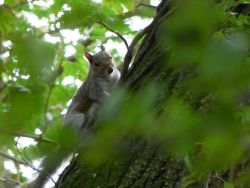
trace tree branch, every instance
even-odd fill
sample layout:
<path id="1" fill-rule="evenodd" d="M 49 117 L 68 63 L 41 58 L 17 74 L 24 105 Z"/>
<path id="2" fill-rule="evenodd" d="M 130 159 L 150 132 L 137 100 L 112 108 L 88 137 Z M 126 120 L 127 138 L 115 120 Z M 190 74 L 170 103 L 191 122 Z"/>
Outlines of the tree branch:
<path id="1" fill-rule="evenodd" d="M 154 20 L 135 37 L 130 46 L 131 54 L 127 53 L 125 56 L 124 62 L 124 66 L 122 72 L 121 78 L 121 82 L 124 82 L 128 75 L 128 72 L 129 66 L 133 57 L 133 52 L 134 48 L 141 39 L 142 37 L 148 33 L 151 33 L 149 37 L 152 37 L 152 31 L 156 29 L 165 18 L 171 15 L 176 9 L 179 5 L 178 1 L 175 6 L 170 10 L 169 9 L 169 2 L 162 1 L 161 5 L 160 3 L 157 9 L 157 15 L 156 15 Z M 142 49 L 137 55 L 137 57 L 140 57 L 134 60 L 134 64 L 137 62 L 141 62 L 137 60 L 140 59 L 148 49 L 150 46 L 149 44 L 146 49 L 145 47 L 143 51 Z M 143 46 L 139 47 L 142 48 L 142 47 Z"/>
<path id="2" fill-rule="evenodd" d="M 211 177 L 211 171 L 208 175 L 207 180 L 205 184 L 205 188 L 209 188 L 209 185 Z"/>
<path id="3" fill-rule="evenodd" d="M 123 82 L 125 79 L 127 75 L 129 66 L 133 56 L 133 52 L 134 48 L 136 45 L 146 33 L 149 33 L 155 26 L 155 25 L 159 24 L 158 20 L 165 14 L 165 7 L 163 8 L 161 7 L 161 3 L 159 6 L 160 7 L 154 20 L 145 28 L 140 32 L 137 35 L 132 42 L 129 47 L 130 51 L 129 50 L 125 56 L 124 61 L 124 66 L 122 72 L 121 78 L 121 82 Z M 168 4 L 167 2 L 166 4 Z M 169 15 L 168 13 L 167 15 Z"/>
<path id="4" fill-rule="evenodd" d="M 114 30 L 104 23 L 99 21 L 98 23 L 105 27 L 106 28 L 110 31 L 116 34 L 124 43 L 128 51 L 130 51 L 128 43 L 126 40 L 121 34 Z"/>
<path id="5" fill-rule="evenodd" d="M 0 177 L 0 181 L 1 181 L 5 183 L 14 183 L 18 185 L 20 185 L 22 184 L 18 181 L 10 179 L 5 179 Z"/>
<path id="6" fill-rule="evenodd" d="M 39 135 L 32 135 L 24 133 L 12 132 L 7 131 L 2 129 L 0 129 L 0 132 L 11 135 L 19 137 L 24 137 L 33 139 L 37 141 L 38 142 L 43 141 L 41 142 L 46 142 L 51 143 L 57 145 L 56 141 L 46 138 L 43 138 Z"/>
<path id="7" fill-rule="evenodd" d="M 51 178 L 50 174 L 47 173 L 34 167 L 32 164 L 31 165 L 20 150 L 19 150 L 18 146 L 19 136 L 16 141 L 15 146 L 17 151 L 20 155 L 24 161 L 26 165 L 27 166 L 28 166 L 34 170 L 40 173 L 42 173 L 49 177 L 52 181 L 55 185 L 56 183 L 52 177 Z"/>
<path id="8" fill-rule="evenodd" d="M 63 52 L 64 48 L 65 45 L 63 41 L 63 37 L 60 35 L 59 35 L 61 40 L 61 44 L 58 49 L 57 52 L 56 56 L 54 60 L 56 66 L 55 70 L 51 75 L 50 79 L 48 81 L 49 89 L 45 103 L 44 110 L 44 129 L 43 129 L 41 137 L 43 137 L 44 133 L 46 132 L 48 127 L 47 114 L 49 110 L 49 103 L 52 92 L 54 88 L 56 79 L 62 74 L 63 70 L 62 64 L 63 62 L 63 54 L 61 58 L 60 54 Z"/>
<path id="9" fill-rule="evenodd" d="M 26 162 L 19 160 L 1 151 L 0 150 L 0 155 L 15 162 L 23 165 L 27 165 Z"/>
<path id="10" fill-rule="evenodd" d="M 142 3 L 143 2 L 139 3 L 136 7 L 140 7 L 141 6 L 149 8 L 156 9 L 157 7 L 158 6 L 154 6 L 150 4 Z"/>
<path id="11" fill-rule="evenodd" d="M 132 42 L 129 47 L 129 51 L 126 54 L 124 60 L 123 68 L 121 77 L 121 81 L 125 81 L 124 80 L 127 75 L 128 69 L 133 56 L 133 52 L 134 48 L 136 45 L 145 34 L 151 30 L 152 25 L 151 24 L 145 28 L 135 36 L 134 40 Z"/>

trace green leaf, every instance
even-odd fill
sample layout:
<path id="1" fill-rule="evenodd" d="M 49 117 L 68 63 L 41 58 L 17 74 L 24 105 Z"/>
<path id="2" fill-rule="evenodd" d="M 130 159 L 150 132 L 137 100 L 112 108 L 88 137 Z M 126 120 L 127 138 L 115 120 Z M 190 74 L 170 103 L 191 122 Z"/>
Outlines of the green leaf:
<path id="1" fill-rule="evenodd" d="M 95 38 L 96 37 L 104 37 L 105 33 L 106 33 L 106 29 L 104 28 L 94 28 L 94 29 L 90 34 L 90 36 Z"/>
<path id="2" fill-rule="evenodd" d="M 224 183 L 224 188 L 234 188 L 234 184 L 233 183 L 225 182 Z"/>
<path id="3" fill-rule="evenodd" d="M 8 5 L 16 5 L 14 4 L 19 3 L 15 0 L 4 0 L 4 3 Z"/>
<path id="4" fill-rule="evenodd" d="M 73 28 L 82 26 L 86 26 L 91 24 L 95 22 L 96 18 L 97 18 L 98 12 L 99 8 L 89 0 L 83 1 L 75 0 L 77 1 L 69 1 L 69 4 L 71 8 L 71 11 L 66 11 L 59 21 L 62 22 L 63 27 L 69 28 Z"/>
<path id="5" fill-rule="evenodd" d="M 135 9 L 135 5 L 136 5 L 135 1 L 127 0 L 121 0 L 121 1 L 125 6 L 128 10 L 132 10 Z"/>
<path id="6" fill-rule="evenodd" d="M 13 16 L 9 10 L 8 12 L 8 9 L 2 6 L 0 6 L 0 32 L 5 33 L 3 34 L 7 34 L 12 31 L 15 26 L 15 21 Z"/>
<path id="7" fill-rule="evenodd" d="M 34 36 L 30 35 L 22 35 L 24 36 L 19 36 L 15 37 L 14 41 L 13 50 L 13 55 L 17 57 L 16 58 L 18 62 L 18 66 L 20 70 L 20 73 L 30 75 L 32 79 L 44 79 L 51 73 L 55 52 L 52 45 L 43 41 L 36 39 Z"/>

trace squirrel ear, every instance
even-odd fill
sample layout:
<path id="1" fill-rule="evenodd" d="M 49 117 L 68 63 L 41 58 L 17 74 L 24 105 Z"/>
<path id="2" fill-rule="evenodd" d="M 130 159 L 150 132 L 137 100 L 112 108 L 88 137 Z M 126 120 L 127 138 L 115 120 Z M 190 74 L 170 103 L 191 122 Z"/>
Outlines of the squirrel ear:
<path id="1" fill-rule="evenodd" d="M 84 53 L 86 58 L 87 58 L 89 62 L 91 62 L 93 57 L 89 52 L 85 51 L 85 53 Z"/>
<path id="2" fill-rule="evenodd" d="M 105 51 L 105 48 L 103 44 L 101 44 L 101 50 L 104 51 Z"/>

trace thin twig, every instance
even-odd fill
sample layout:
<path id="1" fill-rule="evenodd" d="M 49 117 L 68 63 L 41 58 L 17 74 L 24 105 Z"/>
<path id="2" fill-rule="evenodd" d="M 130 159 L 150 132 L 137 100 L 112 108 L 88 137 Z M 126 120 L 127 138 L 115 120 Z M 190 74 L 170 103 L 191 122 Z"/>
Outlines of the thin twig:
<path id="1" fill-rule="evenodd" d="M 17 151 L 25 162 L 27 166 L 28 166 L 34 170 L 40 173 L 42 173 L 46 175 L 48 177 L 50 178 L 48 179 L 52 179 L 51 180 L 55 185 L 56 183 L 52 177 L 50 176 L 51 175 L 43 171 L 38 169 L 35 167 L 30 163 L 28 161 L 20 150 L 19 150 L 18 146 L 19 136 L 16 141 L 15 146 Z"/>
<path id="2" fill-rule="evenodd" d="M 225 180 L 220 177 L 216 171 L 215 177 L 223 182 L 225 182 Z"/>
<path id="3" fill-rule="evenodd" d="M 2 43 L 3 39 L 3 35 L 1 31 L 0 32 L 0 52 L 1 56 L 3 52 L 3 47 Z"/>
<path id="4" fill-rule="evenodd" d="M 142 6 L 149 8 L 156 9 L 158 7 L 150 4 L 142 3 L 143 2 L 139 3 L 138 4 L 136 7 L 136 8 Z"/>
<path id="5" fill-rule="evenodd" d="M 21 175 L 20 172 L 20 168 L 17 162 L 14 162 L 17 173 L 16 174 L 16 181 L 20 182 L 20 178 L 21 180 L 20 175 Z"/>
<path id="6" fill-rule="evenodd" d="M 23 133 L 12 133 L 16 135 L 15 136 L 25 137 L 33 139 L 39 142 L 41 141 L 50 143 L 55 144 L 57 145 L 56 141 L 46 138 L 42 138 L 40 135 L 36 136 L 37 135 L 31 135 Z"/>
<path id="7" fill-rule="evenodd" d="M 210 172 L 207 179 L 205 186 L 205 188 L 209 188 L 209 185 L 211 177 L 211 172 Z"/>
<path id="8" fill-rule="evenodd" d="M 64 45 L 63 38 L 60 34 L 59 36 L 61 40 L 61 44 L 58 49 L 57 52 L 56 56 L 54 60 L 56 67 L 51 78 L 51 80 L 49 80 L 49 89 L 47 97 L 45 102 L 44 113 L 44 128 L 42 132 L 41 137 L 43 137 L 43 136 L 47 130 L 48 127 L 47 114 L 49 110 L 49 104 L 51 95 L 53 90 L 55 86 L 55 82 L 57 78 L 63 71 L 62 65 L 63 61 L 63 57 L 62 56 L 59 60 L 60 55 L 59 55 L 64 49 Z M 57 65 L 56 62 L 59 62 Z"/>
<path id="9" fill-rule="evenodd" d="M 111 28 L 106 24 L 100 21 L 98 23 L 102 25 L 110 31 L 116 34 L 124 43 L 126 47 L 128 52 L 130 51 L 130 49 L 128 43 L 124 37 L 119 33 Z"/>
<path id="10" fill-rule="evenodd" d="M 56 141 L 46 138 L 43 138 L 39 135 L 32 135 L 24 133 L 12 132 L 7 131 L 2 129 L 0 129 L 0 132 L 11 135 L 19 137 L 24 137 L 33 139 L 38 142 L 43 141 L 41 142 L 46 142 L 50 143 L 55 144 L 57 145 Z"/>
<path id="11" fill-rule="evenodd" d="M 21 185 L 21 182 L 15 180 L 9 179 L 5 179 L 0 177 L 0 181 L 4 182 L 5 183 L 14 183 L 18 185 Z"/>
<path id="12" fill-rule="evenodd" d="M 45 102 L 44 115 L 44 124 L 45 130 L 44 128 L 43 133 L 45 133 L 47 129 L 48 125 L 47 115 L 48 111 L 50 98 L 52 93 L 53 87 L 54 87 L 52 83 L 49 87 L 49 89 L 47 97 Z"/>
<path id="13" fill-rule="evenodd" d="M 130 45 L 128 45 L 128 43 L 124 37 L 119 33 L 110 28 L 109 26 L 102 22 L 97 22 L 107 28 L 110 31 L 116 34 L 124 43 L 127 49 L 127 52 L 124 59 L 123 71 L 122 72 L 121 80 L 123 80 L 123 79 L 127 73 L 128 68 L 133 56 L 133 50 L 135 46 L 138 42 L 145 34 L 147 31 L 148 33 L 149 26 L 144 29 L 139 33 L 138 34 L 134 39 Z"/>
<path id="14" fill-rule="evenodd" d="M 0 155 L 8 159 L 13 161 L 14 162 L 27 166 L 26 162 L 19 160 L 1 151 L 0 150 Z"/>

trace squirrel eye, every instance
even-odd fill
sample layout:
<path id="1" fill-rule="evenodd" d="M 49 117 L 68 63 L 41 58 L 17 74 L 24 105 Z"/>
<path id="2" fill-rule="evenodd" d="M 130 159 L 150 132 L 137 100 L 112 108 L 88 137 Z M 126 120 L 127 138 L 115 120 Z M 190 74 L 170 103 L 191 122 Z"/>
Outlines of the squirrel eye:
<path id="1" fill-rule="evenodd" d="M 98 67 L 99 65 L 99 63 L 95 62 L 94 61 L 94 66 Z"/>

